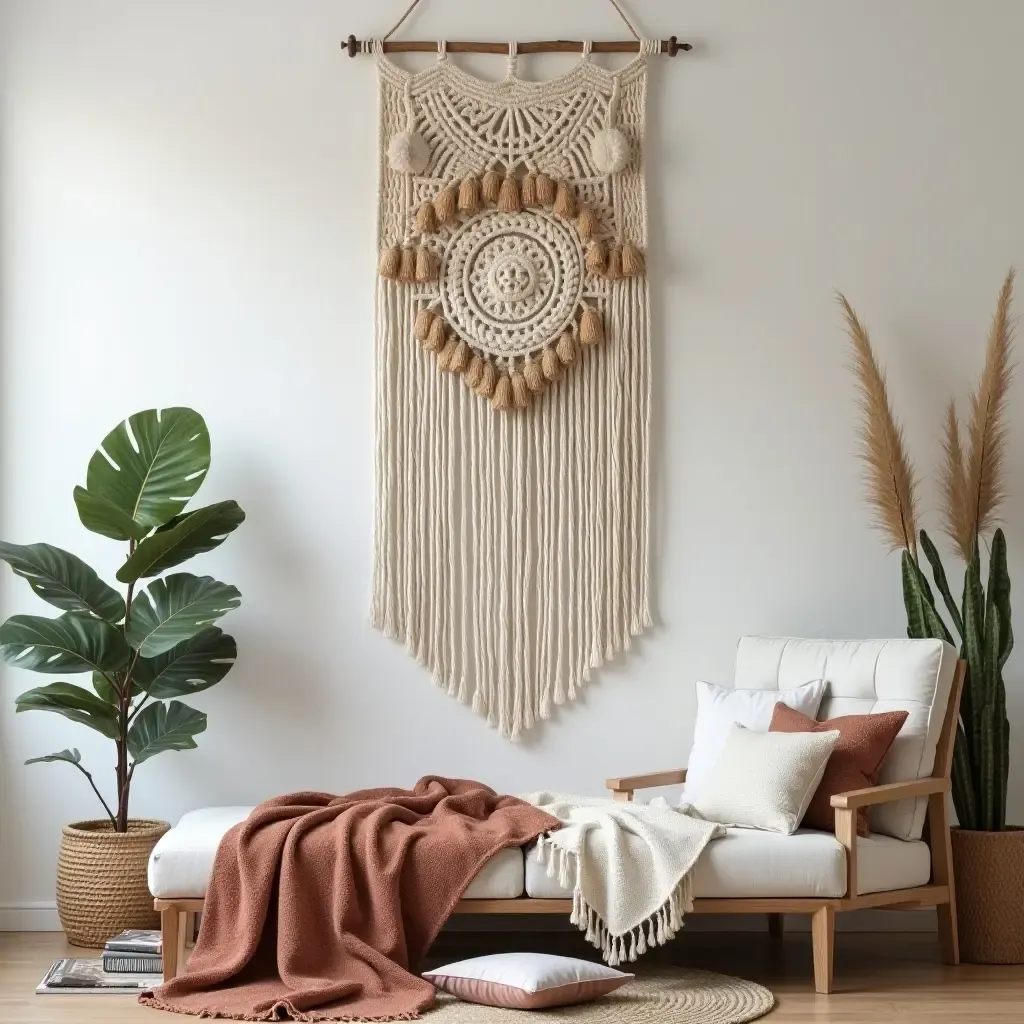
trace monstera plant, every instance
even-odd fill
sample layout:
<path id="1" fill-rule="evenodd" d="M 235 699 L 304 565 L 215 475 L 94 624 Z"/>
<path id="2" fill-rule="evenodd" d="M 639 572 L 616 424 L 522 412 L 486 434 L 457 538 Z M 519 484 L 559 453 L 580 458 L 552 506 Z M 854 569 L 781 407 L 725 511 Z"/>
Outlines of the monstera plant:
<path id="1" fill-rule="evenodd" d="M 83 682 L 56 681 L 28 690 L 16 698 L 16 711 L 48 711 L 84 725 L 112 741 L 116 751 L 116 798 L 108 803 L 77 749 L 66 749 L 25 762 L 66 762 L 84 775 L 103 806 L 113 833 L 129 832 L 129 800 L 135 769 L 160 752 L 196 748 L 195 736 L 205 730 L 208 716 L 182 701 L 214 685 L 228 673 L 236 657 L 236 642 L 214 623 L 240 604 L 240 592 L 230 584 L 185 572 L 163 573 L 221 544 L 245 519 L 238 503 L 230 499 L 186 512 L 186 506 L 204 481 L 210 465 L 210 437 L 203 418 L 188 407 L 141 411 L 112 429 L 89 462 L 85 485 L 73 489 L 79 517 L 85 528 L 128 546 L 115 578 L 126 588 L 123 595 L 76 555 L 53 545 L 0 543 L 0 556 L 43 600 L 61 610 L 59 616 L 15 615 L 0 626 L 0 658 L 14 666 L 53 676 L 79 676 Z"/>

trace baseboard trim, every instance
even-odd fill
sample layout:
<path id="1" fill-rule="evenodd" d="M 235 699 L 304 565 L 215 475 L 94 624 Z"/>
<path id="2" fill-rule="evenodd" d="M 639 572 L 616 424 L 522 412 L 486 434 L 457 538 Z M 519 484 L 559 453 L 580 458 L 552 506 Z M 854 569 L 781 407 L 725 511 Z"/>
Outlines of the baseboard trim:
<path id="1" fill-rule="evenodd" d="M 9 932 L 58 932 L 62 931 L 54 900 L 39 902 L 18 902 L 0 903 L 0 931 Z"/>

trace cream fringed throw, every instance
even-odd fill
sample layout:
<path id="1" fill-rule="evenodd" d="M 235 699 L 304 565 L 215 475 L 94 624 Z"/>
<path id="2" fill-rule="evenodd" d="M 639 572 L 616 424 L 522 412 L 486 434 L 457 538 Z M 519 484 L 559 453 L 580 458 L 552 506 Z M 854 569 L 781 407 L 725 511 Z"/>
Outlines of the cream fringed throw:
<path id="1" fill-rule="evenodd" d="M 372 622 L 387 635 L 399 639 L 449 693 L 513 739 L 576 695 L 593 670 L 621 651 L 650 623 L 648 595 L 650 351 L 643 146 L 647 57 L 653 46 L 644 43 L 640 56 L 614 75 L 583 57 L 567 75 L 541 84 L 518 79 L 513 45 L 506 80 L 486 83 L 460 70 L 443 52 L 430 69 L 410 76 L 378 52 L 381 97 L 379 225 L 380 261 L 376 302 L 377 484 Z"/>
<path id="2" fill-rule="evenodd" d="M 563 888 L 574 886 L 572 920 L 609 965 L 635 960 L 649 948 L 668 942 L 682 926 L 683 914 L 692 909 L 692 869 L 709 841 L 727 834 L 723 825 L 695 818 L 659 797 L 647 805 L 545 792 L 524 795 L 522 799 L 563 822 L 561 828 L 538 839 L 539 856 L 546 863 L 549 876 L 557 875 Z"/>

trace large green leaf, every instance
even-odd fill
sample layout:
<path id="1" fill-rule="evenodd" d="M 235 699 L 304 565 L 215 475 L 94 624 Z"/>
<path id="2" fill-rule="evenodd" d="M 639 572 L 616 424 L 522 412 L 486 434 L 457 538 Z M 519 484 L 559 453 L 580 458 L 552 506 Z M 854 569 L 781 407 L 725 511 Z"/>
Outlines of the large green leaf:
<path id="1" fill-rule="evenodd" d="M 26 579 L 34 592 L 45 601 L 65 611 L 79 611 L 93 614 L 112 623 L 118 623 L 125 613 L 125 601 L 119 593 L 101 580 L 97 573 L 77 556 L 60 548 L 43 543 L 28 545 L 18 545 L 0 542 L 0 558 L 8 563 L 16 574 Z"/>
<path id="2" fill-rule="evenodd" d="M 77 748 L 68 749 L 66 748 L 59 752 L 28 759 L 23 763 L 26 765 L 37 763 L 42 763 L 63 761 L 75 765 L 79 765 L 81 761 L 81 754 Z"/>
<path id="3" fill-rule="evenodd" d="M 202 483 L 210 463 L 210 438 L 203 417 L 189 408 L 170 408 L 161 410 L 152 409 L 135 414 L 112 430 L 89 462 L 85 489 L 76 489 L 75 497 L 82 523 L 89 529 L 117 540 L 139 539 L 153 528 L 161 526 L 180 513 Z"/>
<path id="4" fill-rule="evenodd" d="M 112 739 L 118 737 L 118 717 L 116 709 L 88 690 L 67 682 L 56 682 L 21 693 L 15 700 L 17 712 L 36 710 L 53 712 L 91 728 Z"/>
<path id="5" fill-rule="evenodd" d="M 207 729 L 207 714 L 195 710 L 178 701 L 171 701 L 167 704 L 159 703 L 150 704 L 138 715 L 128 733 L 128 749 L 135 762 L 139 763 L 164 751 L 194 749 L 197 745 L 193 737 Z"/>
<path id="6" fill-rule="evenodd" d="M 199 554 L 215 548 L 244 521 L 245 514 L 236 501 L 228 500 L 177 516 L 151 536 L 144 539 L 117 572 L 117 579 L 127 584 L 141 578 L 154 576 Z"/>
<path id="7" fill-rule="evenodd" d="M 1004 666 L 1013 647 L 1013 638 L 1010 597 L 1011 585 L 1007 564 L 1007 548 L 1004 532 L 999 528 L 994 532 L 990 553 L 989 577 L 987 598 L 989 605 L 998 609 L 1002 628 L 999 641 L 999 669 Z"/>
<path id="8" fill-rule="evenodd" d="M 133 675 L 136 690 L 148 691 L 153 698 L 164 699 L 197 693 L 218 683 L 231 669 L 237 656 L 235 640 L 216 626 L 208 626 L 195 635 L 156 657 L 139 659 Z"/>
<path id="9" fill-rule="evenodd" d="M 241 596 L 237 588 L 217 581 L 210 577 L 198 577 L 184 572 L 155 581 L 133 600 L 129 625 L 126 634 L 127 642 L 146 658 L 154 657 L 193 637 L 225 613 L 239 607 Z"/>
<path id="10" fill-rule="evenodd" d="M 903 550 L 901 566 L 904 600 L 908 618 L 908 637 L 913 638 L 939 638 L 951 643 L 952 639 L 943 621 L 934 606 L 934 599 L 926 579 L 909 551 Z"/>
<path id="11" fill-rule="evenodd" d="M 963 624 L 961 614 L 952 596 L 945 571 L 938 551 L 926 532 L 922 529 L 920 533 L 921 546 L 931 566 L 936 585 L 941 595 L 959 636 L 963 638 Z"/>
<path id="12" fill-rule="evenodd" d="M 127 665 L 131 652 L 120 630 L 104 620 L 73 612 L 68 612 L 54 619 L 39 616 L 15 615 L 0 627 L 0 659 L 18 667 L 45 673 L 71 673 L 93 671 L 111 673 Z"/>

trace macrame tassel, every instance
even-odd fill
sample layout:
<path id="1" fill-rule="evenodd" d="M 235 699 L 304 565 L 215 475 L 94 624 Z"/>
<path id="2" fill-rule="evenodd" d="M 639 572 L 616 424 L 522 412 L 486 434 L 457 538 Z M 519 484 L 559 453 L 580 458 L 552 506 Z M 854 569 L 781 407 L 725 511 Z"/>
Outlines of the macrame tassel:
<path id="1" fill-rule="evenodd" d="M 640 249 L 628 242 L 623 245 L 621 255 L 621 261 L 622 273 L 626 276 L 639 276 L 644 274 L 646 268 L 644 256 Z"/>
<path id="2" fill-rule="evenodd" d="M 498 375 L 496 370 L 493 364 L 485 361 L 481 378 L 479 383 L 476 388 L 477 394 L 484 398 L 489 399 L 494 395 L 496 387 Z"/>
<path id="3" fill-rule="evenodd" d="M 529 357 L 527 357 L 524 364 L 523 371 L 523 377 L 527 385 L 531 391 L 539 393 L 546 387 L 546 381 L 541 366 L 535 361 Z"/>
<path id="4" fill-rule="evenodd" d="M 537 192 L 537 178 L 536 174 L 532 172 L 528 172 L 524 177 L 521 186 L 521 197 L 523 206 L 527 208 L 536 207 L 539 203 Z"/>
<path id="5" fill-rule="evenodd" d="M 560 337 L 556 345 L 555 350 L 557 356 L 562 365 L 570 365 L 576 358 L 578 346 L 571 330 L 565 330 Z"/>
<path id="6" fill-rule="evenodd" d="M 544 375 L 549 381 L 556 381 L 560 378 L 562 371 L 562 364 L 554 349 L 548 348 L 544 350 L 541 359 L 541 368 Z"/>
<path id="7" fill-rule="evenodd" d="M 445 321 L 439 316 L 435 316 L 430 326 L 426 340 L 424 342 L 424 346 L 428 351 L 439 352 L 444 348 L 446 341 Z"/>
<path id="8" fill-rule="evenodd" d="M 511 375 L 510 379 L 515 407 L 521 410 L 528 408 L 532 397 L 532 393 L 522 373 L 515 372 Z"/>
<path id="9" fill-rule="evenodd" d="M 601 319 L 597 311 L 589 307 L 584 310 L 581 318 L 579 331 L 581 342 L 585 345 L 594 345 L 603 341 L 603 329 Z"/>
<path id="10" fill-rule="evenodd" d="M 434 252 L 422 244 L 417 250 L 416 254 L 415 277 L 417 283 L 425 283 L 437 281 L 439 268 L 439 261 Z"/>
<path id="11" fill-rule="evenodd" d="M 622 268 L 622 251 L 616 244 L 608 248 L 605 272 L 605 277 L 610 280 L 617 280 L 621 279 L 623 275 Z"/>
<path id="12" fill-rule="evenodd" d="M 468 175 L 461 183 L 458 195 L 458 208 L 460 212 L 471 215 L 477 213 L 481 205 L 481 187 L 479 179 L 474 175 Z"/>
<path id="13" fill-rule="evenodd" d="M 482 379 L 484 371 L 484 360 L 478 355 L 474 355 L 471 360 L 468 368 L 465 373 L 464 378 L 467 386 L 475 390 L 479 385 Z"/>
<path id="14" fill-rule="evenodd" d="M 422 308 L 417 314 L 414 325 L 414 336 L 421 342 L 426 342 L 430 334 L 431 328 L 435 319 L 435 315 L 429 308 Z"/>
<path id="15" fill-rule="evenodd" d="M 393 246 L 384 250 L 381 254 L 379 264 L 379 273 L 381 277 L 390 280 L 395 280 L 399 277 L 402 255 L 401 250 L 397 247 Z"/>
<path id="16" fill-rule="evenodd" d="M 473 354 L 468 344 L 464 340 L 460 340 L 448 363 L 448 370 L 453 373 L 462 374 L 467 370 L 470 364 Z"/>
<path id="17" fill-rule="evenodd" d="M 589 206 L 584 206 L 580 211 L 577 222 L 577 228 L 580 238 L 585 242 L 589 242 L 599 228 L 599 219 L 595 210 Z"/>
<path id="18" fill-rule="evenodd" d="M 492 404 L 495 410 L 502 411 L 510 411 L 515 408 L 515 403 L 511 380 L 507 375 L 503 374 L 497 379 L 492 400 Z"/>
<path id="19" fill-rule="evenodd" d="M 423 234 L 437 233 L 439 226 L 437 215 L 433 203 L 429 202 L 423 202 L 418 209 L 415 222 L 417 231 Z"/>
<path id="20" fill-rule="evenodd" d="M 457 207 L 459 188 L 455 183 L 442 189 L 434 199 L 434 208 L 437 219 L 443 224 L 450 224 L 457 219 L 458 211 Z"/>
<path id="21" fill-rule="evenodd" d="M 590 272 L 598 275 L 603 274 L 606 268 L 606 252 L 604 244 L 600 240 L 596 240 L 591 242 L 587 249 L 585 260 L 587 268 Z"/>
<path id="22" fill-rule="evenodd" d="M 522 209 L 518 181 L 509 173 L 504 178 L 500 187 L 498 206 L 501 211 L 507 213 L 519 213 Z"/>
<path id="23" fill-rule="evenodd" d="M 557 193 L 554 181 L 547 175 L 543 173 L 539 173 L 536 178 L 536 188 L 538 203 L 544 206 L 552 206 L 555 202 Z"/>
<path id="24" fill-rule="evenodd" d="M 458 344 L 454 338 L 449 338 L 444 345 L 437 357 L 437 364 L 440 369 L 447 371 L 452 369 L 452 361 L 458 348 Z"/>
<path id="25" fill-rule="evenodd" d="M 567 220 L 571 220 L 576 216 L 577 210 L 576 200 L 570 185 L 562 180 L 558 185 L 553 208 L 556 215 Z"/>
<path id="26" fill-rule="evenodd" d="M 401 254 L 399 276 L 399 280 L 404 283 L 414 283 L 416 280 L 416 273 L 417 261 L 416 250 L 410 247 L 402 247 Z"/>
<path id="27" fill-rule="evenodd" d="M 496 169 L 491 168 L 484 175 L 482 181 L 482 193 L 483 197 L 487 202 L 496 204 L 499 200 L 502 183 L 502 177 Z"/>

